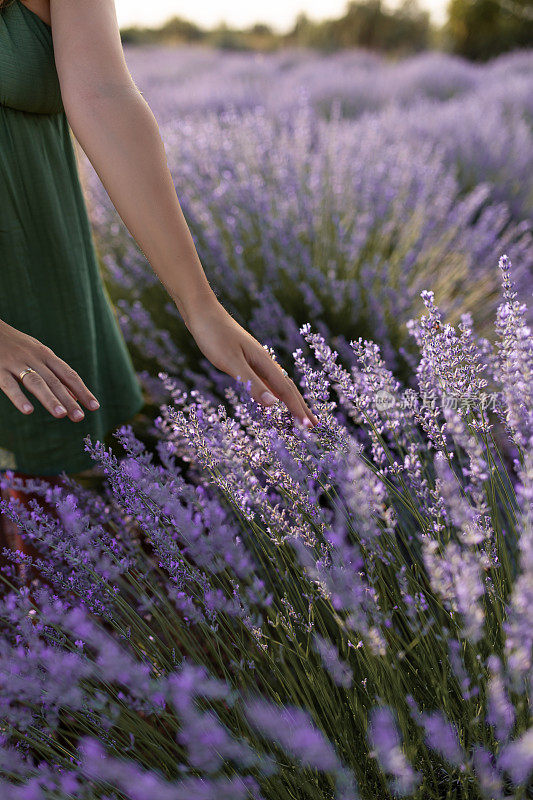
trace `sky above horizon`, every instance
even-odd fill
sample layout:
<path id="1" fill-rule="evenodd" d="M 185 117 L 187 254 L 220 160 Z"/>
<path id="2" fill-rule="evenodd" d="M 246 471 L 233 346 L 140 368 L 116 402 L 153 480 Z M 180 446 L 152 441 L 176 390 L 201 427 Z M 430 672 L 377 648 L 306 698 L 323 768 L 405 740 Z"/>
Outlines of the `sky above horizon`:
<path id="1" fill-rule="evenodd" d="M 202 0 L 197 0 L 192 4 L 179 0 L 115 0 L 119 25 L 123 27 L 130 25 L 159 25 L 173 15 L 179 16 L 205 27 L 212 27 L 223 21 L 234 27 L 243 27 L 259 22 L 267 23 L 280 32 L 285 32 L 290 28 L 299 12 L 304 11 L 311 19 L 318 20 L 340 16 L 346 8 L 346 0 L 256 0 L 252 3 L 248 0 Z M 421 7 L 429 11 L 434 22 L 439 25 L 444 21 L 447 0 L 419 0 Z M 391 8 L 396 4 L 391 1 Z"/>

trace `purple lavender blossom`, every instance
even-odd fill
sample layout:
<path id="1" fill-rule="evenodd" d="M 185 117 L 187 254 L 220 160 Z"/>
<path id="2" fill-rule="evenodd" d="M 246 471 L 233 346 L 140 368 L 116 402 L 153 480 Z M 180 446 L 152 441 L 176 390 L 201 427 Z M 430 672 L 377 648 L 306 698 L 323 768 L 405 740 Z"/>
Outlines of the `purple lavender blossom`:
<path id="1" fill-rule="evenodd" d="M 442 712 L 438 711 L 434 711 L 421 714 L 419 719 L 420 723 L 424 729 L 426 740 L 430 748 L 437 752 L 452 765 L 459 766 L 465 763 L 465 755 L 460 745 L 456 727 L 447 720 Z"/>
<path id="2" fill-rule="evenodd" d="M 533 728 L 529 728 L 522 736 L 508 744 L 501 753 L 498 759 L 498 766 L 509 774 L 515 784 L 522 784 L 530 777 L 533 772 Z"/>
<path id="3" fill-rule="evenodd" d="M 331 677 L 335 684 L 347 689 L 351 686 L 353 679 L 353 674 L 349 665 L 340 658 L 336 647 L 325 639 L 316 633 L 313 638 L 314 644 L 320 655 L 324 667 Z"/>
<path id="4" fill-rule="evenodd" d="M 420 774 L 411 767 L 402 749 L 396 721 L 391 710 L 386 707 L 372 709 L 370 720 L 370 729 L 369 738 L 376 757 L 383 771 L 391 775 L 393 779 L 391 788 L 395 795 L 404 796 L 413 794 L 420 779 Z"/>

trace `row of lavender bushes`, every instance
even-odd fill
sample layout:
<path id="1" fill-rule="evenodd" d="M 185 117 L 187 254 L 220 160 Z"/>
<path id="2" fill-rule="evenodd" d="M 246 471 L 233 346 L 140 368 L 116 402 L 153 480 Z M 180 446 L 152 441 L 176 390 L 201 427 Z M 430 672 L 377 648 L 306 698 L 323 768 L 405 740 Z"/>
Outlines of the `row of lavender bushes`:
<path id="1" fill-rule="evenodd" d="M 421 292 L 426 313 L 406 326 L 418 352 L 414 388 L 401 385 L 387 367 L 378 346 L 372 340 L 353 339 L 348 360 L 339 357 L 312 324 L 301 327 L 306 346 L 294 352 L 294 367 L 320 424 L 310 432 L 295 424 L 282 403 L 267 410 L 254 403 L 240 383 L 226 390 L 226 405 L 211 403 L 200 391 L 184 392 L 174 377 L 160 374 L 172 400 L 156 420 L 158 460 L 125 425 L 116 435 L 124 449 L 121 459 L 88 438 L 86 447 L 108 475 L 104 493 L 97 494 L 66 478 L 66 486 L 49 489 L 38 480 L 26 484 L 57 505 L 61 520 L 52 520 L 32 500 L 33 512 L 2 500 L 2 511 L 19 524 L 41 557 L 11 557 L 28 571 L 38 569 L 42 580 L 28 588 L 21 584 L 16 565 L 2 573 L 0 660 L 0 793 L 5 800 L 240 800 L 345 800 L 405 797 L 415 800 L 525 800 L 533 770 L 533 735 L 528 702 L 532 677 L 533 537 L 533 342 L 525 308 L 514 290 L 508 258 L 499 261 L 503 288 L 492 342 L 475 334 L 470 314 L 463 314 L 456 328 L 445 321 L 431 291 Z"/>
<path id="2" fill-rule="evenodd" d="M 533 256 L 531 229 L 533 155 L 532 52 L 513 53 L 481 66 L 440 54 L 426 54 L 393 64 L 371 54 L 347 52 L 321 58 L 300 51 L 266 55 L 216 53 L 202 48 L 146 47 L 126 51 L 131 71 L 158 118 L 178 195 L 207 275 L 225 307 L 289 368 L 292 351 L 301 344 L 299 329 L 308 319 L 344 355 L 349 355 L 349 340 L 362 335 L 380 344 L 387 365 L 407 382 L 412 374 L 413 348 L 405 329 L 406 320 L 422 312 L 420 291 L 430 286 L 448 320 L 456 324 L 462 312 L 473 312 L 475 331 L 489 336 L 499 294 L 493 260 L 506 252 L 517 266 L 515 280 L 524 297 L 530 291 Z M 160 369 L 179 374 L 184 389 L 199 386 L 214 402 L 230 383 L 202 357 L 147 262 L 123 226 L 93 170 L 87 165 L 86 182 L 102 265 L 136 364 L 156 407 L 167 395 L 154 377 Z M 234 92 L 246 92 L 246 102 L 237 102 Z"/>
<path id="3" fill-rule="evenodd" d="M 522 88 L 526 110 L 532 114 L 531 97 L 525 88 L 533 69 L 532 50 L 514 51 L 480 65 L 446 53 L 427 52 L 396 61 L 368 51 L 349 49 L 321 56 L 312 50 L 286 48 L 275 53 L 226 52 L 192 45 L 181 47 L 149 46 L 125 48 L 128 65 L 139 88 L 146 96 L 161 122 L 196 113 L 254 110 L 259 106 L 274 114 L 291 109 L 299 95 L 307 96 L 311 105 L 324 116 L 330 115 L 332 102 L 340 100 L 344 117 L 355 118 L 367 112 L 377 112 L 388 106 L 409 108 L 424 100 L 445 101 L 462 97 L 471 99 L 478 93 L 505 95 L 510 85 Z"/>

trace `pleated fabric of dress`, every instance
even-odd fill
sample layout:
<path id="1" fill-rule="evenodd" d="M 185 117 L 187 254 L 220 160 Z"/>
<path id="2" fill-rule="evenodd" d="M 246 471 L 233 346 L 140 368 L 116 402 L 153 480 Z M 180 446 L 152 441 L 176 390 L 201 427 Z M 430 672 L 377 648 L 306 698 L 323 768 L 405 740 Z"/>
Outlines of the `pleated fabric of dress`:
<path id="1" fill-rule="evenodd" d="M 43 476 L 82 472 L 96 465 L 84 448 L 83 438 L 89 433 L 93 442 L 100 441 L 120 425 L 128 422 L 144 405 L 142 390 L 100 270 L 81 184 L 72 136 L 62 102 L 54 55 L 51 27 L 17 0 L 0 11 L 0 319 L 41 341 L 75 369 L 100 402 L 98 411 L 83 408 L 86 417 L 80 422 L 54 418 L 31 392 L 23 388 L 35 411 L 24 416 L 0 390 L 0 467 Z"/>

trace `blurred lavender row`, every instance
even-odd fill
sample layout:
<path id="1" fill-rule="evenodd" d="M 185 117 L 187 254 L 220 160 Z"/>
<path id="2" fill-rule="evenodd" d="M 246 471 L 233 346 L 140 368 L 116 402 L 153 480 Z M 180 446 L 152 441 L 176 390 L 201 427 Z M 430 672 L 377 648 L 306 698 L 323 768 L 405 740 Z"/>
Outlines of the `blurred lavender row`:
<path id="1" fill-rule="evenodd" d="M 210 282 L 225 307 L 263 343 L 274 348 L 285 367 L 301 340 L 297 328 L 310 319 L 345 354 L 353 336 L 368 336 L 381 345 L 387 364 L 408 376 L 410 354 L 405 322 L 422 310 L 419 291 L 430 286 L 452 324 L 462 312 L 472 312 L 476 331 L 490 335 L 498 294 L 494 260 L 505 253 L 516 263 L 515 281 L 523 297 L 530 294 L 533 257 L 531 210 L 533 204 L 532 51 L 517 52 L 481 66 L 434 52 L 394 63 L 373 54 L 349 51 L 325 57 L 298 50 L 266 55 L 223 53 L 197 47 L 144 47 L 126 49 L 129 67 L 159 121 L 178 196 Z M 147 387 L 162 399 L 155 376 L 159 369 L 178 371 L 184 381 L 219 396 L 227 381 L 199 356 L 153 273 L 117 215 L 93 170 L 86 162 L 86 179 L 92 218 L 105 272 L 121 315 L 121 323 Z"/>
<path id="2" fill-rule="evenodd" d="M 509 202 L 515 217 L 527 216 L 533 207 L 532 152 L 533 94 L 530 89 L 533 78 L 533 51 L 517 51 L 500 57 L 487 64 L 475 64 L 449 54 L 428 52 L 397 62 L 387 60 L 374 53 L 349 50 L 319 57 L 315 52 L 297 49 L 270 54 L 228 53 L 192 46 L 176 48 L 152 46 L 126 49 L 127 60 L 134 79 L 162 123 L 192 115 L 199 122 L 209 113 L 241 112 L 261 109 L 268 115 L 286 114 L 302 103 L 308 104 L 320 117 L 329 119 L 334 114 L 351 121 L 369 113 L 375 114 L 375 124 L 390 138 L 410 142 L 415 149 L 420 140 L 429 140 L 443 148 L 447 162 L 458 168 L 464 186 L 488 180 L 495 184 L 495 197 Z M 366 132 L 352 126 L 353 141 L 357 141 Z"/>
<path id="3" fill-rule="evenodd" d="M 348 50 L 326 55 L 302 48 L 284 49 L 275 53 L 233 53 L 190 45 L 176 46 L 153 46 L 125 47 L 127 63 L 139 89 L 143 92 L 161 123 L 181 114 L 202 111 L 250 110 L 259 106 L 272 113 L 291 109 L 300 94 L 306 95 L 314 109 L 329 114 L 333 100 L 341 103 L 343 116 L 353 118 L 369 111 L 377 111 L 390 104 L 408 108 L 423 100 L 443 101 L 479 92 L 490 94 L 506 93 L 511 82 L 529 98 L 529 112 L 533 110 L 531 95 L 526 86 L 533 73 L 533 51 L 517 51 L 501 56 L 486 64 L 476 64 L 450 54 L 427 52 L 399 61 L 392 61 L 372 52 Z"/>

